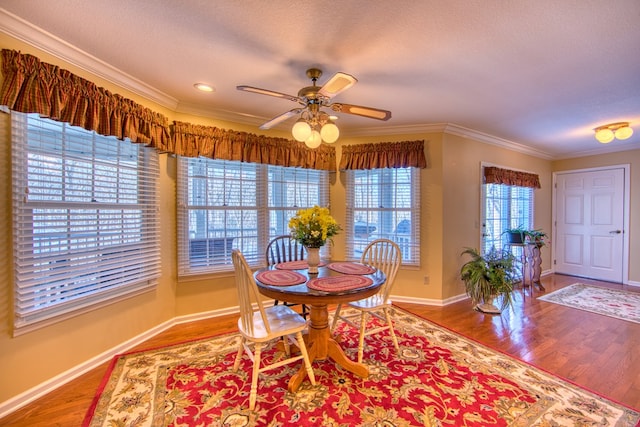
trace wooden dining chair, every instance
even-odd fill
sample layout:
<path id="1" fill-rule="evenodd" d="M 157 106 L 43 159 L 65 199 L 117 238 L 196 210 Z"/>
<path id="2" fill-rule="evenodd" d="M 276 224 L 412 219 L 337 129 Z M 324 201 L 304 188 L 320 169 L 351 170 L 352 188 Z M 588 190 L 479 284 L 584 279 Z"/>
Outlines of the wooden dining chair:
<path id="1" fill-rule="evenodd" d="M 397 272 L 402 261 L 401 249 L 396 243 L 388 239 L 378 239 L 369 243 L 361 257 L 361 263 L 369 265 L 382 271 L 386 276 L 386 280 L 377 293 L 370 297 L 348 303 L 348 307 L 356 310 L 355 314 L 341 315 L 342 304 L 338 304 L 334 316 L 331 329 L 333 331 L 339 319 L 359 329 L 358 364 L 363 362 L 364 340 L 366 336 L 373 335 L 383 331 L 389 330 L 396 352 L 399 352 L 399 347 L 393 326 L 389 310 L 393 304 L 389 297 Z M 367 315 L 375 316 L 382 321 L 385 325 L 372 329 L 366 329 Z M 359 324 L 354 321 L 356 317 L 360 317 Z"/>
<path id="2" fill-rule="evenodd" d="M 267 265 L 274 265 L 280 263 L 291 261 L 305 260 L 305 247 L 289 235 L 280 235 L 271 240 L 268 245 L 265 254 Z M 283 304 L 290 307 L 300 305 L 301 307 L 301 315 L 306 319 L 308 315 L 308 308 L 303 304 L 283 302 Z M 278 305 L 280 301 L 275 300 L 273 305 Z"/>
<path id="3" fill-rule="evenodd" d="M 234 249 L 232 255 L 241 316 L 238 321 L 238 328 L 242 337 L 238 349 L 233 368 L 234 373 L 238 370 L 243 352 L 246 352 L 253 363 L 249 404 L 249 409 L 254 410 L 257 396 L 257 384 L 259 373 L 298 361 L 303 360 L 308 375 L 312 384 L 315 385 L 315 377 L 310 362 L 302 333 L 306 326 L 306 320 L 292 309 L 283 305 L 271 306 L 264 309 L 252 272 L 240 250 Z M 271 364 L 261 365 L 261 350 L 268 341 L 283 338 L 286 358 Z M 290 350 L 291 343 L 297 346 L 300 351 L 300 355 L 292 356 Z M 253 352 L 250 348 L 253 343 Z"/>

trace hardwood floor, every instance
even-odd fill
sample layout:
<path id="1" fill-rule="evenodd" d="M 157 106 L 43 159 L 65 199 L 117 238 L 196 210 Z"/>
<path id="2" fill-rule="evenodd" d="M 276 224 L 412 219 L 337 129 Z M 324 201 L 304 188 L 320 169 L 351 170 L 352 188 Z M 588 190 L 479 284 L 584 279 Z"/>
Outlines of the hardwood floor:
<path id="1" fill-rule="evenodd" d="M 397 306 L 534 365 L 640 411 L 640 325 L 536 300 L 527 291 L 525 300 L 518 294 L 513 312 L 504 313 L 500 316 L 488 315 L 473 311 L 468 300 L 442 307 L 425 306 L 398 302 Z M 79 426 L 107 369 L 106 363 L 62 387 L 0 420 L 0 426 L 30 427 L 45 426 Z M 175 326 L 131 350 L 145 349 L 236 330 L 237 314 Z M 547 293 L 577 282 L 588 283 L 615 289 L 623 289 L 640 293 L 640 288 L 559 275 L 552 275 L 542 279 Z"/>

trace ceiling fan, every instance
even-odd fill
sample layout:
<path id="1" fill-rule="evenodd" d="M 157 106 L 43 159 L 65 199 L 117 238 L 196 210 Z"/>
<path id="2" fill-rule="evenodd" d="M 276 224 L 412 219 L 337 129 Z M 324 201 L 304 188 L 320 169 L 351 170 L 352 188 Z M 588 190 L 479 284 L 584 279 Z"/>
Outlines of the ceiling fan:
<path id="1" fill-rule="evenodd" d="M 316 86 L 317 79 L 323 74 L 319 68 L 311 68 L 306 71 L 307 77 L 311 79 L 312 85 L 300 89 L 297 96 L 290 95 L 279 92 L 243 85 L 237 86 L 238 90 L 282 98 L 298 103 L 303 107 L 297 107 L 279 115 L 258 127 L 263 130 L 269 129 L 278 124 L 296 115 L 301 115 L 292 130 L 294 138 L 305 143 L 310 147 L 315 148 L 323 141 L 331 143 L 337 140 L 339 133 L 338 129 L 328 114 L 320 109 L 324 107 L 329 108 L 335 112 L 351 114 L 385 121 L 391 118 L 391 112 L 386 110 L 343 103 L 331 103 L 331 99 L 340 93 L 348 89 L 356 83 L 357 79 L 351 75 L 340 72 L 336 73 L 322 86 Z"/>

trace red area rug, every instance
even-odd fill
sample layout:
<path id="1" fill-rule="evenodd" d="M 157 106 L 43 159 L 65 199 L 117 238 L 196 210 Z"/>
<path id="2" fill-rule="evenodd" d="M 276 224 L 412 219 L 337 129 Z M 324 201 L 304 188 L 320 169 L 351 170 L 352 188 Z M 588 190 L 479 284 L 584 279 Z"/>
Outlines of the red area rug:
<path id="1" fill-rule="evenodd" d="M 364 357 L 370 371 L 369 379 L 362 379 L 338 367 L 331 361 L 313 363 L 317 384 L 313 387 L 307 378 L 296 393 L 287 392 L 287 381 L 299 366 L 283 367 L 263 374 L 258 383 L 258 398 L 255 411 L 248 411 L 251 364 L 247 357 L 243 356 L 241 368 L 236 374 L 231 371 L 239 336 L 232 334 L 116 357 L 84 422 L 84 426 L 387 426 L 636 426 L 640 419 L 640 413 L 587 391 L 522 362 L 490 349 L 402 310 L 394 309 L 393 319 L 400 346 L 400 355 L 396 354 L 389 336 L 367 337 Z M 357 351 L 357 330 L 340 323 L 335 334 L 349 357 L 355 360 Z M 274 345 L 263 354 L 271 359 L 283 356 Z"/>

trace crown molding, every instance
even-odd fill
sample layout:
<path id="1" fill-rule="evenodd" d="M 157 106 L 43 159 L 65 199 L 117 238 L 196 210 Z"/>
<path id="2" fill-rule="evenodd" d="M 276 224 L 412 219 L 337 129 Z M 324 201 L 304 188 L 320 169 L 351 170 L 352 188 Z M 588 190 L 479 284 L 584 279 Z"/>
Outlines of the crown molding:
<path id="1" fill-rule="evenodd" d="M 220 109 L 206 108 L 197 105 L 182 103 L 175 98 L 118 69 L 59 38 L 1 8 L 0 9 L 0 31 L 88 72 L 171 110 L 176 112 L 217 119 L 241 124 L 258 126 L 268 119 L 238 112 Z M 522 144 L 450 123 L 438 123 L 401 126 L 367 127 L 342 131 L 343 136 L 357 137 L 425 133 L 442 133 L 460 136 L 540 158 L 551 160 L 563 157 L 528 147 Z M 604 151 L 599 149 L 578 153 L 567 154 L 566 157 L 578 157 L 599 154 Z M 636 148 L 633 146 L 625 145 L 613 150 L 608 146 L 605 152 L 622 151 Z"/>
<path id="2" fill-rule="evenodd" d="M 610 153 L 633 150 L 640 149 L 640 142 L 628 143 L 622 143 L 619 141 L 615 141 L 610 143 L 605 146 L 598 148 L 590 150 L 586 150 L 578 152 L 574 152 L 559 154 L 554 156 L 554 160 L 560 160 L 564 159 L 584 157 L 596 155 L 610 154 Z"/>
<path id="3" fill-rule="evenodd" d="M 519 143 L 501 138 L 451 123 L 438 123 L 434 124 L 425 124 L 405 126 L 388 126 L 376 128 L 362 128 L 350 131 L 345 130 L 344 134 L 348 136 L 365 136 L 388 135 L 426 133 L 433 133 L 440 132 L 472 139 L 479 142 L 490 144 L 536 157 L 550 160 L 554 157 L 549 153 L 532 148 Z"/>
<path id="4" fill-rule="evenodd" d="M 80 49 L 9 12 L 0 7 L 0 30 L 8 35 L 43 51 L 99 77 L 169 109 L 175 110 L 178 104 L 178 100 L 95 57 Z"/>
<path id="5" fill-rule="evenodd" d="M 245 113 L 221 109 L 211 108 L 206 108 L 199 105 L 179 102 L 174 111 L 178 113 L 186 114 L 203 117 L 212 118 L 218 120 L 233 122 L 238 124 L 253 125 L 257 128 L 258 127 L 269 119 Z"/>
<path id="6" fill-rule="evenodd" d="M 465 137 L 481 142 L 497 146 L 536 157 L 548 160 L 551 160 L 555 157 L 549 153 L 529 147 L 525 145 L 516 142 L 501 138 L 478 131 L 470 129 L 454 124 L 447 124 L 445 131 L 445 133 Z"/>

